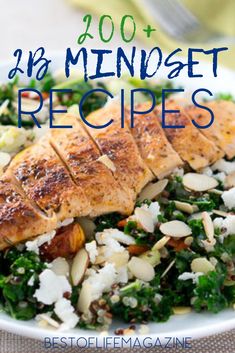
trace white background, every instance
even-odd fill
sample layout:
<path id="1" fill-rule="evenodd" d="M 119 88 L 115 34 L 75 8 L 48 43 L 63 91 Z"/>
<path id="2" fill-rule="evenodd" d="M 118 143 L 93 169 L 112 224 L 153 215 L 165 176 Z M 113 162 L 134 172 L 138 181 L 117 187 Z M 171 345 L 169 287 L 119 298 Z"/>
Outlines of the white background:
<path id="1" fill-rule="evenodd" d="M 81 10 L 73 8 L 66 3 L 66 0 L 0 0 L 0 64 L 13 57 L 13 53 L 15 49 L 20 48 L 26 50 L 34 50 L 41 46 L 45 47 L 46 51 L 64 50 L 68 47 L 76 47 L 77 36 L 84 31 L 85 27 L 82 21 L 84 14 Z M 86 46 L 98 47 L 103 46 L 96 35 L 93 40 L 86 42 Z M 97 33 L 97 22 L 94 18 L 92 28 L 93 34 Z M 119 41 L 119 37 L 115 35 L 113 45 L 117 46 Z"/>

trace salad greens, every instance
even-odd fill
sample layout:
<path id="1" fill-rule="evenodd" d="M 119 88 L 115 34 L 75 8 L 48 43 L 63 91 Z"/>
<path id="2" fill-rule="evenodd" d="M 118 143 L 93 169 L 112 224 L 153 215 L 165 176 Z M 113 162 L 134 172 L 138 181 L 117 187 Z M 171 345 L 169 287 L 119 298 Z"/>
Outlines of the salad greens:
<path id="1" fill-rule="evenodd" d="M 205 245 L 207 236 L 201 213 L 207 212 L 213 222 L 218 216 L 212 211 L 216 210 L 227 211 L 220 194 L 224 189 L 223 183 L 219 181 L 216 192 L 195 192 L 187 190 L 184 186 L 182 176 L 173 174 L 169 178 L 166 188 L 157 199 L 161 212 L 155 216 L 154 232 L 149 232 L 133 217 L 126 218 L 118 213 L 114 213 L 97 217 L 94 221 L 94 233 L 101 232 L 111 229 L 121 231 L 125 239 L 134 239 L 134 243 L 127 244 L 120 242 L 117 247 L 123 246 L 123 252 L 128 252 L 128 256 L 147 256 L 164 237 L 159 227 L 164 223 L 177 220 L 185 223 L 191 230 L 191 237 L 176 239 L 172 238 L 167 240 L 163 247 L 156 250 L 160 260 L 155 263 L 154 270 L 154 278 L 148 282 L 132 277 L 128 278 L 127 283 L 121 281 L 113 285 L 91 304 L 91 317 L 87 318 L 79 312 L 80 317 L 78 326 L 85 328 L 98 328 L 103 327 L 104 321 L 110 323 L 112 317 L 117 317 L 129 323 L 163 322 L 168 320 L 178 307 L 185 307 L 199 312 L 206 310 L 216 313 L 235 304 L 235 234 L 231 233 L 225 235 L 227 229 L 215 228 L 214 234 L 215 244 L 209 252 Z M 16 247 L 0 252 L 0 302 L 1 308 L 14 318 L 22 320 L 28 320 L 33 318 L 38 314 L 52 312 L 52 318 L 59 320 L 53 311 L 53 305 L 48 305 L 38 302 L 34 294 L 40 286 L 39 275 L 51 266 L 44 259 L 42 255 L 26 250 L 23 244 L 22 248 Z M 58 94 L 56 104 L 69 108 L 80 103 L 82 96 L 93 88 L 104 88 L 109 90 L 109 82 L 100 82 L 95 87 L 89 82 L 85 83 L 79 79 L 58 82 L 53 75 L 48 73 L 40 83 L 32 79 L 28 86 L 40 90 L 43 94 L 45 106 L 48 98 L 48 93 L 51 88 L 60 89 L 71 89 L 72 93 Z M 0 87 L 0 106 L 6 105 L 0 116 L 0 125 L 17 125 L 16 110 L 16 100 L 19 84 L 18 79 Z M 157 103 L 161 102 L 162 88 L 172 88 L 171 83 L 154 84 L 148 81 L 141 81 L 134 78 L 130 78 L 125 80 L 129 87 L 151 89 L 155 94 Z M 89 96 L 84 104 L 83 109 L 85 115 L 105 105 L 107 97 L 97 92 Z M 192 271 L 192 261 L 203 258 L 209 262 L 212 269 L 199 274 Z M 72 286 L 72 292 L 69 298 L 74 310 L 77 310 L 77 305 L 82 289 L 82 282 Z M 185 203 L 194 207 L 192 214 L 177 207 L 177 202 Z M 135 206 L 149 208 L 153 200 L 138 201 Z M 102 269 L 103 262 L 91 266 L 88 270 L 95 272 Z M 217 99 L 233 100 L 232 96 L 228 94 L 220 94 Z M 26 119 L 23 125 L 27 129 L 33 128 L 32 122 Z M 42 123 L 47 123 L 48 117 L 47 110 Z M 99 316 L 97 312 L 102 312 L 106 315 L 106 319 Z M 99 246 L 101 256 L 105 245 Z M 25 98 L 32 102 L 34 98 L 29 96 Z M 233 208 L 229 214 L 234 215 Z M 131 253 L 137 250 L 141 252 Z M 199 216 L 195 217 L 196 212 Z"/>
<path id="2" fill-rule="evenodd" d="M 46 266 L 35 253 L 27 251 L 20 251 L 15 248 L 12 248 L 3 255 L 1 259 L 1 266 L 2 272 L 0 278 L 1 300 L 2 305 L 5 311 L 9 313 L 13 317 L 17 319 L 24 320 L 32 319 L 37 313 L 43 311 L 44 308 L 39 306 L 33 295 L 39 283 L 38 276 L 46 267 Z M 29 285 L 28 283 L 31 278 L 33 285 Z"/>
<path id="3" fill-rule="evenodd" d="M 188 203 L 197 205 L 200 211 L 210 211 L 221 206 L 223 202 L 220 196 L 213 194 L 191 193 L 185 190 L 182 184 L 182 178 L 176 176 L 169 181 L 167 189 L 167 197 L 162 197 L 158 200 L 163 211 L 158 218 L 159 222 L 166 222 L 177 219 L 182 220 L 188 224 L 192 230 L 192 243 L 188 246 L 176 247 L 174 242 L 166 244 L 166 254 L 155 268 L 156 274 L 154 279 L 148 283 L 137 280 L 114 288 L 111 292 L 104 294 L 102 299 L 107 303 L 109 312 L 114 316 L 132 324 L 151 321 L 167 321 L 177 307 L 190 307 L 198 312 L 205 310 L 216 313 L 235 304 L 235 273 L 233 264 L 235 257 L 235 235 L 228 235 L 223 242 L 217 240 L 213 250 L 208 253 L 203 243 L 207 238 L 202 219 L 194 219 L 184 212 L 177 212 L 174 201 L 169 200 L 183 200 Z M 136 221 L 129 220 L 124 227 L 124 233 L 133 236 L 137 245 L 152 247 L 161 237 L 158 226 L 153 233 L 148 233 L 139 228 Z M 215 264 L 215 270 L 200 275 L 196 281 L 191 278 L 181 280 L 180 275 L 192 272 L 190 264 L 193 260 L 202 257 L 213 260 Z M 120 217 L 114 214 L 101 217 L 97 219 L 98 228 L 101 224 L 111 228 L 120 228 Z M 220 230 L 216 229 L 216 237 L 220 236 Z M 142 204 L 149 204 L 150 200 L 145 200 Z M 92 326 L 99 325 L 95 320 Z M 185 244 L 181 240 L 181 246 Z M 97 229 L 102 231 L 103 227 Z M 136 205 L 141 206 L 141 202 Z M 113 300 L 114 296 L 118 298 Z"/>

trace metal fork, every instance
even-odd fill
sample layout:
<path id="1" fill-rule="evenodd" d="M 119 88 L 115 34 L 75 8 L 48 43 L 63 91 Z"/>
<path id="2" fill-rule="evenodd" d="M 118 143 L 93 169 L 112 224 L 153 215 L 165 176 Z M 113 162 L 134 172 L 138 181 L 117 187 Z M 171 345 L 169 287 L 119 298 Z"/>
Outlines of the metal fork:
<path id="1" fill-rule="evenodd" d="M 235 38 L 227 36 L 224 36 L 215 32 L 213 32 L 204 25 L 200 23 L 196 17 L 178 0 L 144 0 L 144 6 L 150 11 L 152 15 L 156 20 L 165 32 L 171 36 L 181 41 L 188 42 L 209 42 L 214 41 L 221 42 L 226 40 L 226 43 L 235 43 Z"/>

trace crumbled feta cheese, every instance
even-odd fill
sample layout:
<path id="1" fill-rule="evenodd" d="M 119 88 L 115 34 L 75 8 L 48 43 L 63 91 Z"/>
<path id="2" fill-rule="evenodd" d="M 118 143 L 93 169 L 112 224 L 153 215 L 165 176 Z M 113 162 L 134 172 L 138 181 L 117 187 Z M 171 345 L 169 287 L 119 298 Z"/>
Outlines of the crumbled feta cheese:
<path id="1" fill-rule="evenodd" d="M 102 232 L 96 233 L 96 239 L 99 245 L 105 245 L 103 248 L 104 252 L 104 256 L 107 258 L 113 255 L 113 253 L 119 253 L 125 251 L 125 248 L 122 246 L 120 244 L 117 240 L 114 239 L 116 233 L 117 237 L 120 231 L 117 229 L 107 229 Z"/>
<path id="2" fill-rule="evenodd" d="M 216 243 L 216 239 L 212 239 L 214 240 L 209 241 L 211 240 L 202 240 L 201 242 L 204 247 L 206 251 L 206 252 L 210 253 L 208 252 L 213 252 L 215 250 L 214 246 Z"/>
<path id="3" fill-rule="evenodd" d="M 117 283 L 117 273 L 115 268 L 113 264 L 109 263 L 97 272 L 96 273 L 92 273 L 83 283 L 89 283 L 89 284 L 91 288 L 92 301 L 97 299 L 101 297 L 104 292 L 109 292 L 107 291 L 111 290 L 111 286 L 115 283 Z"/>
<path id="4" fill-rule="evenodd" d="M 154 295 L 154 300 L 156 304 L 159 304 L 161 301 L 163 297 L 161 294 L 157 293 Z"/>
<path id="5" fill-rule="evenodd" d="M 223 172 L 219 172 L 221 173 L 217 173 L 213 175 L 213 177 L 223 183 L 225 182 L 226 178 L 226 174 Z"/>
<path id="6" fill-rule="evenodd" d="M 235 215 L 229 215 L 229 216 L 225 218 L 219 217 L 215 218 L 213 222 L 215 230 L 217 228 L 219 228 L 222 233 L 222 236 L 225 237 L 232 234 L 235 234 Z"/>
<path id="7" fill-rule="evenodd" d="M 138 222 L 142 225 L 145 225 L 146 228 L 149 228 L 144 230 L 149 231 L 150 231 L 150 229 L 154 228 L 158 221 L 158 217 L 161 213 L 160 210 L 160 206 L 158 202 L 156 200 L 155 202 L 151 202 L 150 205 L 144 204 L 140 207 L 137 207 L 133 216 L 132 216 L 129 218 Z M 143 210 L 145 211 L 145 215 L 136 211 Z M 143 216 L 146 219 L 142 219 Z"/>
<path id="8" fill-rule="evenodd" d="M 177 277 L 179 278 L 177 279 L 185 281 L 190 279 L 194 282 L 192 283 L 196 283 L 198 282 L 198 278 L 202 275 L 204 274 L 200 272 L 193 273 L 195 272 L 185 272 L 183 273 Z"/>
<path id="9" fill-rule="evenodd" d="M 155 226 L 158 221 L 158 216 L 161 214 L 160 207 L 159 203 L 156 201 L 154 202 L 153 202 L 148 206 L 148 210 L 149 210 L 153 218 L 153 219 Z"/>
<path id="10" fill-rule="evenodd" d="M 234 187 L 227 191 L 224 191 L 222 195 L 221 196 L 224 202 L 225 206 L 229 208 L 230 209 L 234 208 L 235 206 L 235 187 Z"/>
<path id="11" fill-rule="evenodd" d="M 206 175 L 210 177 L 213 175 L 213 172 L 211 168 L 210 167 L 206 167 L 202 170 L 202 174 Z"/>
<path id="12" fill-rule="evenodd" d="M 37 254 L 39 254 L 39 247 L 45 243 L 50 243 L 50 242 L 54 237 L 56 235 L 56 231 L 52 230 L 54 231 L 49 232 L 37 237 L 35 240 L 29 241 L 25 244 L 28 251 L 32 251 L 36 253 Z"/>
<path id="13" fill-rule="evenodd" d="M 223 226 L 223 220 L 225 220 L 221 217 L 217 217 L 213 220 L 214 228 L 214 229 L 218 229 L 217 228 L 221 229 Z"/>
<path id="14" fill-rule="evenodd" d="M 60 327 L 60 330 L 67 330 L 75 327 L 79 320 L 79 317 L 75 314 L 74 309 L 74 308 L 69 300 L 65 298 L 61 298 L 56 302 L 54 310 L 55 313 L 62 322 L 63 322 Z"/>
<path id="15" fill-rule="evenodd" d="M 94 240 L 90 242 L 85 244 L 85 248 L 87 251 L 88 252 L 91 263 L 94 264 L 97 256 L 98 256 L 98 252 L 97 245 L 95 240 Z"/>
<path id="16" fill-rule="evenodd" d="M 223 160 L 225 159 L 221 159 L 215 163 L 212 167 L 212 170 L 217 170 L 223 172 L 227 174 L 230 174 L 234 172 L 235 170 L 235 162 L 230 162 Z"/>
<path id="17" fill-rule="evenodd" d="M 218 180 L 222 182 L 223 184 L 226 178 L 226 174 L 222 171 L 219 173 L 213 174 L 213 170 L 209 167 L 205 167 L 202 171 L 202 174 L 206 175 L 210 177 L 213 177 Z"/>
<path id="18" fill-rule="evenodd" d="M 28 283 L 27 281 L 28 286 L 33 286 L 35 281 L 35 278 L 33 274 L 28 281 Z"/>
<path id="19" fill-rule="evenodd" d="M 42 304 L 50 305 L 54 303 L 63 297 L 64 292 L 71 292 L 71 286 L 65 276 L 57 276 L 53 271 L 49 269 L 45 269 L 39 276 L 40 284 L 39 288 L 35 291 L 34 296 L 38 301 L 44 303 Z"/>
<path id="20" fill-rule="evenodd" d="M 117 269 L 117 277 L 116 282 L 119 283 L 127 283 L 128 281 L 128 275 L 127 266 L 124 266 Z"/>

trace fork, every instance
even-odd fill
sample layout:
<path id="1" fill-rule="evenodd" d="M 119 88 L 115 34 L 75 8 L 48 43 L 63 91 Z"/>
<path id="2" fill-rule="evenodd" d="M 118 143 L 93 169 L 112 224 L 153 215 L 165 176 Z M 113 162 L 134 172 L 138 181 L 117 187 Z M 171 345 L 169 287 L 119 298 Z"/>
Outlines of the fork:
<path id="1" fill-rule="evenodd" d="M 175 38 L 181 41 L 186 42 L 210 42 L 214 41 L 221 42 L 227 40 L 229 45 L 229 43 L 235 43 L 235 38 L 228 36 L 224 36 L 218 33 L 213 32 L 204 25 L 200 23 L 196 17 L 178 0 L 145 0 L 144 3 L 147 8 L 166 33 Z"/>

